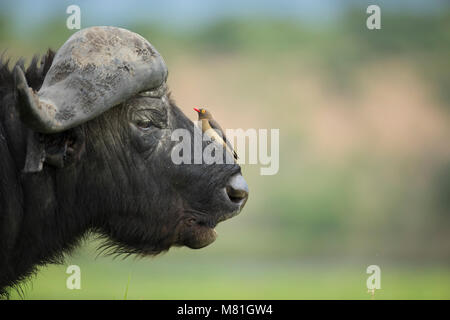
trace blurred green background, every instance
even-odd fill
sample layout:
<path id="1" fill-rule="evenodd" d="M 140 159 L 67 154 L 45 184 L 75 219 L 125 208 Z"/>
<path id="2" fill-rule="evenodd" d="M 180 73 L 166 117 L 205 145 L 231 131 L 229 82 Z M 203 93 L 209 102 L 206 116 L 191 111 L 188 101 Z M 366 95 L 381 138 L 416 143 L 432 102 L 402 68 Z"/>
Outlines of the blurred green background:
<path id="1" fill-rule="evenodd" d="M 0 2 L 0 49 L 14 61 L 23 55 L 28 62 L 34 53 L 43 54 L 48 47 L 58 49 L 74 31 L 66 28 L 66 6 L 77 3 L 81 8 L 82 28 L 94 25 L 116 25 L 140 33 L 152 43 L 164 57 L 170 70 L 169 84 L 180 107 L 194 120 L 193 106 L 207 105 L 225 128 L 280 128 L 280 170 L 275 176 L 260 176 L 260 165 L 243 165 L 243 171 L 251 190 L 249 201 L 240 215 L 218 226 L 219 239 L 209 247 L 196 251 L 185 248 L 173 248 L 168 253 L 152 258 L 123 260 L 96 256 L 96 241 L 92 236 L 61 265 L 44 267 L 12 297 L 31 299 L 168 299 L 370 299 L 366 286 L 366 267 L 377 264 L 381 269 L 381 290 L 376 291 L 374 299 L 450 299 L 450 7 L 446 1 L 289 1 L 180 1 L 163 2 L 113 1 L 26 1 Z M 80 266 L 82 274 L 81 290 L 67 290 L 65 269 L 72 264 Z M 367 30 L 368 4 L 378 4 L 381 9 L 381 30 Z"/>

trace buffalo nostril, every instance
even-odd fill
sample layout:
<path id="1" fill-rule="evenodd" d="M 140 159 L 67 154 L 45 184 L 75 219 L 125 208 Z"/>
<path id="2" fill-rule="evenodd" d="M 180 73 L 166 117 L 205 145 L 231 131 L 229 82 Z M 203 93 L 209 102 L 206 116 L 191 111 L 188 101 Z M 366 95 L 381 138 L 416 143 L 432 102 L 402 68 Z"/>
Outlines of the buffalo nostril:
<path id="1" fill-rule="evenodd" d="M 245 180 L 240 173 L 231 177 L 226 187 L 226 191 L 228 196 L 231 201 L 238 204 L 247 199 L 248 197 L 249 189 L 248 191 L 248 186 Z"/>
<path id="2" fill-rule="evenodd" d="M 227 194 L 230 200 L 235 203 L 239 203 L 244 199 L 248 197 L 248 193 L 244 191 L 240 190 L 236 190 L 230 187 L 227 187 Z"/>

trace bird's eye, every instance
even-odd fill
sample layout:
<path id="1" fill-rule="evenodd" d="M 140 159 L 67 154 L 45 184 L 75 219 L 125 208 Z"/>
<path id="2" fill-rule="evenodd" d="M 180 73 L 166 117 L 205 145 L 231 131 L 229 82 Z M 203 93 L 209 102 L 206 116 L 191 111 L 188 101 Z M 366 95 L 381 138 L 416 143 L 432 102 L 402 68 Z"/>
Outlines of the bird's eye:
<path id="1" fill-rule="evenodd" d="M 200 112 L 205 113 L 205 110 L 204 109 Z"/>

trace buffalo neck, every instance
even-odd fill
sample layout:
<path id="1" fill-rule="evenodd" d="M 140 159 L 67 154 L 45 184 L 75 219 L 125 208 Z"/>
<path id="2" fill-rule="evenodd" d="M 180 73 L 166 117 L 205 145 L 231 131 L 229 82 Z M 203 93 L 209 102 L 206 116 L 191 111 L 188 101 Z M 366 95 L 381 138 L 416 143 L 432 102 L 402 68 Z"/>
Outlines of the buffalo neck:
<path id="1" fill-rule="evenodd" d="M 47 263 L 62 263 L 63 254 L 71 250 L 89 228 L 91 222 L 86 213 L 79 210 L 76 201 L 76 183 L 67 183 L 67 179 L 76 177 L 76 168 L 69 168 L 64 175 L 56 174 L 57 169 L 44 166 L 42 171 L 34 173 L 24 173 L 22 169 L 25 162 L 27 129 L 20 121 L 16 112 L 4 106 L 0 111 L 0 152 L 2 160 L 2 166 L 0 170 L 0 241 L 1 245 L 0 256 L 0 289 L 6 285 L 16 284 L 27 277 L 35 271 L 35 266 L 43 265 Z"/>

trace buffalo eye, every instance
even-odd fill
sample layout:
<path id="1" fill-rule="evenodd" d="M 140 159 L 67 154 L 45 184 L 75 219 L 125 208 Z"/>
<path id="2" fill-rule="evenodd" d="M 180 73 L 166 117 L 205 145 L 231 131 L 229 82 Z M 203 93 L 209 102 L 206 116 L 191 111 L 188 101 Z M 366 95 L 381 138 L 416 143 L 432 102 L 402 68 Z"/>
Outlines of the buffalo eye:
<path id="1" fill-rule="evenodd" d="M 146 97 L 140 97 L 132 99 L 128 102 L 131 106 L 128 116 L 129 119 L 135 128 L 142 132 L 148 133 L 152 133 L 156 132 L 156 129 L 162 129 L 167 128 L 168 117 L 167 112 L 167 108 L 164 101 L 162 99 Z"/>
<path id="2" fill-rule="evenodd" d="M 161 110 L 156 108 L 146 109 L 135 111 L 132 116 L 132 120 L 134 124 L 138 128 L 143 131 L 149 131 L 150 129 L 157 128 L 161 129 L 167 127 L 167 116 L 165 110 Z"/>
<path id="3" fill-rule="evenodd" d="M 137 126 L 141 129 L 145 131 L 149 130 L 153 126 L 151 121 L 149 120 L 137 120 L 136 123 Z"/>

